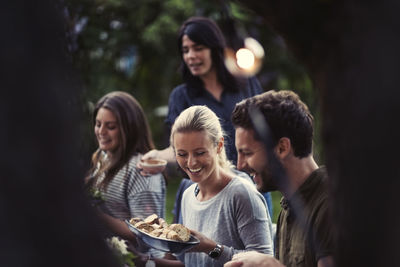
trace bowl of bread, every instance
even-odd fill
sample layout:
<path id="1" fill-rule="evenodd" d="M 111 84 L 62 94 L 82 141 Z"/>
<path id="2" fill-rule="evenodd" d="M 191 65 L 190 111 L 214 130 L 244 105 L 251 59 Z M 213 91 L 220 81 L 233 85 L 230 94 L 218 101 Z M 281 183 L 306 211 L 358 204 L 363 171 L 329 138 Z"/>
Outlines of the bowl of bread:
<path id="1" fill-rule="evenodd" d="M 190 234 L 190 230 L 181 224 L 168 224 L 163 218 L 159 218 L 155 213 L 142 220 L 141 218 L 133 218 L 125 221 L 131 231 L 141 240 L 146 244 L 151 247 L 162 251 L 174 253 L 181 253 L 191 248 L 200 242 L 197 238 Z"/>

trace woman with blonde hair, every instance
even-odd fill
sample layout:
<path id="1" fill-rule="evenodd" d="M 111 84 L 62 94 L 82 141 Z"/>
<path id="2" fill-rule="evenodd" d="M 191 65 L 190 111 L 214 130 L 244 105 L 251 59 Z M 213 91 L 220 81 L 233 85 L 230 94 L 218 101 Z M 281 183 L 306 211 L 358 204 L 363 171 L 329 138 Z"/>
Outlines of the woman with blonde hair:
<path id="1" fill-rule="evenodd" d="M 192 106 L 183 111 L 176 119 L 171 130 L 170 142 L 173 147 L 176 159 L 179 165 L 194 183 L 184 192 L 182 200 L 182 210 L 183 224 L 192 230 L 192 233 L 200 239 L 200 244 L 185 254 L 184 262 L 186 266 L 221 266 L 232 258 L 234 254 L 247 250 L 253 250 L 269 254 L 273 254 L 272 229 L 271 219 L 267 213 L 265 198 L 256 190 L 253 184 L 242 178 L 237 177 L 232 171 L 231 164 L 227 159 L 224 144 L 224 137 L 221 125 L 215 113 L 205 106 Z"/>

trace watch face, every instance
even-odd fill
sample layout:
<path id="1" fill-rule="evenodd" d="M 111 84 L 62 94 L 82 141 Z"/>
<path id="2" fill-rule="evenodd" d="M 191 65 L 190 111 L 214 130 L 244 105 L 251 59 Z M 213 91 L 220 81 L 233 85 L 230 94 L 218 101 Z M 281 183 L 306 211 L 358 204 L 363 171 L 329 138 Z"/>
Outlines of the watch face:
<path id="1" fill-rule="evenodd" d="M 217 245 L 212 251 L 210 251 L 208 255 L 212 258 L 216 258 L 219 257 L 222 251 L 222 246 L 218 244 Z"/>
<path id="2" fill-rule="evenodd" d="M 214 258 L 218 257 L 220 253 L 217 251 L 214 250 L 210 252 L 209 255 L 210 257 Z"/>

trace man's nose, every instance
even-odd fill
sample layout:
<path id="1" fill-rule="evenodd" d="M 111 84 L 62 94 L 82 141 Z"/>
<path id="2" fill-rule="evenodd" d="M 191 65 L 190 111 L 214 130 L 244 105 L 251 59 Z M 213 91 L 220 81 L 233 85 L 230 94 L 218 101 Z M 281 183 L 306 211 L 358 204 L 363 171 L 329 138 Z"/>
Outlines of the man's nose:
<path id="1" fill-rule="evenodd" d="M 238 153 L 237 168 L 239 170 L 243 170 L 245 169 L 246 163 L 243 157 L 244 156 L 242 156 L 239 154 Z"/>

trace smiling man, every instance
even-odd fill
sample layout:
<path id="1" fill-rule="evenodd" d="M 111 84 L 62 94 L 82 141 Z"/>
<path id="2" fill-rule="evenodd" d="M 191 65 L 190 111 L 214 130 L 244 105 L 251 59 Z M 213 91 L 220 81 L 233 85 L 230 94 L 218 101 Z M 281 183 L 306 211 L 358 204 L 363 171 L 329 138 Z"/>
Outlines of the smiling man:
<path id="1" fill-rule="evenodd" d="M 237 168 L 251 173 L 259 191 L 265 192 L 279 190 L 283 196 L 281 203 L 282 209 L 278 219 L 275 246 L 275 257 L 286 266 L 321 267 L 333 266 L 333 238 L 328 201 L 327 184 L 327 174 L 324 167 L 319 167 L 312 156 L 313 118 L 305 104 L 299 99 L 298 95 L 291 91 L 268 91 L 268 92 L 246 99 L 236 105 L 232 115 L 232 120 L 236 130 L 236 146 L 238 153 Z M 256 134 L 249 112 L 250 108 L 257 108 L 261 113 L 269 126 L 273 140 L 272 154 L 268 154 L 264 144 Z M 271 257 L 259 253 L 248 255 L 244 253 L 225 266 L 279 266 L 278 262 L 272 262 Z M 271 168 L 272 160 L 269 155 L 279 162 L 286 176 L 286 182 L 280 181 L 282 175 Z"/>

